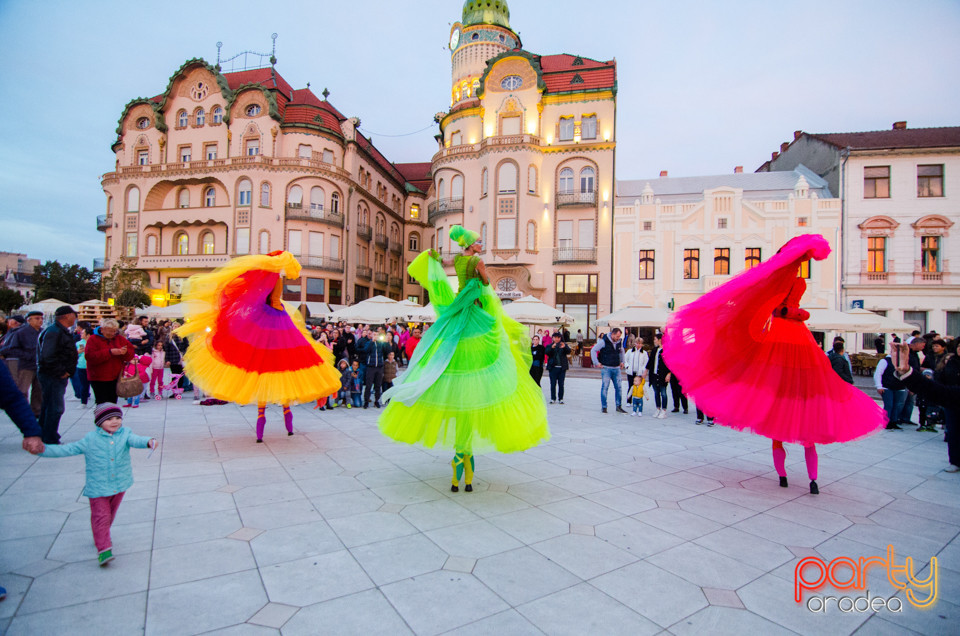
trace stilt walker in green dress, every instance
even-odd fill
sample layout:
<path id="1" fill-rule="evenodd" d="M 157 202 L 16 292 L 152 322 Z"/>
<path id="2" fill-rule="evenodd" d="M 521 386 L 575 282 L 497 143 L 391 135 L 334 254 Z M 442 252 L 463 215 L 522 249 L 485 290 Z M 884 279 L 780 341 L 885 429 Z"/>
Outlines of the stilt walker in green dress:
<path id="1" fill-rule="evenodd" d="M 440 446 L 454 450 L 452 491 L 457 492 L 462 478 L 467 492 L 472 491 L 474 453 L 496 450 L 503 453 L 524 451 L 550 438 L 542 391 L 529 375 L 531 359 L 529 339 L 523 326 L 504 314 L 500 300 L 491 289 L 483 263 L 477 255 L 482 249 L 478 234 L 455 224 L 450 229 L 450 239 L 457 242 L 464 250 L 453 258 L 460 289 L 455 294 L 447 279 L 439 254 L 432 250 L 421 253 L 408 267 L 408 272 L 427 290 L 438 315 L 437 321 L 426 331 L 411 360 L 407 371 L 384 396 L 390 403 L 379 418 L 379 427 L 385 435 L 398 441 L 430 448 Z"/>

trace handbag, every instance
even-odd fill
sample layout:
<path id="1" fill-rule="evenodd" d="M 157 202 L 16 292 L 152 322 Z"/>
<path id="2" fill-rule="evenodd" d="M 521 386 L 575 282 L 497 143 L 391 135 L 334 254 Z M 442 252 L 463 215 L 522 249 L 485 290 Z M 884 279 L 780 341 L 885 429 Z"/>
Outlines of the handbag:
<path id="1" fill-rule="evenodd" d="M 118 398 L 133 398 L 143 393 L 144 385 L 139 376 L 137 365 L 138 357 L 135 356 L 132 361 L 135 369 L 133 376 L 127 376 L 122 368 L 117 381 L 116 390 Z"/>

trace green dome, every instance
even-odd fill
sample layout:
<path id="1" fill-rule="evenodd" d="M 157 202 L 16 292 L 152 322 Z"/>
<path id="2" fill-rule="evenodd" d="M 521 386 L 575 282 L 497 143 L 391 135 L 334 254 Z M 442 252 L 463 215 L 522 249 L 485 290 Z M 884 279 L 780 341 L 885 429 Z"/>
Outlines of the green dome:
<path id="1" fill-rule="evenodd" d="M 466 0 L 463 5 L 462 18 L 462 25 L 467 26 L 482 24 L 496 25 L 509 29 L 509 9 L 505 0 Z"/>

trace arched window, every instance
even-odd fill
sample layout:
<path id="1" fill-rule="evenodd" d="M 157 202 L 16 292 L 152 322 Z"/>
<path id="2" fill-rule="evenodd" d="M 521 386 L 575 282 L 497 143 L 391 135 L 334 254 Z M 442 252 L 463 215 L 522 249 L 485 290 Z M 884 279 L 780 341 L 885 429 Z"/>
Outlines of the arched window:
<path id="1" fill-rule="evenodd" d="M 400 232 L 399 227 L 396 223 L 391 225 L 390 237 L 393 241 L 398 242 L 400 241 Z"/>
<path id="2" fill-rule="evenodd" d="M 197 127 L 201 127 L 205 125 L 205 112 L 203 108 L 198 108 L 195 112 L 195 123 Z"/>
<path id="3" fill-rule="evenodd" d="M 569 194 L 573 193 L 574 183 L 574 173 L 572 169 L 568 168 L 565 168 L 560 171 L 558 183 L 558 192 L 564 194 Z"/>
<path id="4" fill-rule="evenodd" d="M 340 204 L 340 198 L 338 192 L 333 192 L 331 195 L 331 204 L 330 209 L 332 213 L 337 214 L 341 211 L 339 210 Z"/>
<path id="5" fill-rule="evenodd" d="M 358 205 L 358 223 L 362 225 L 369 225 L 369 215 L 368 211 L 365 206 Z"/>
<path id="6" fill-rule="evenodd" d="M 157 255 L 157 235 L 151 234 L 146 237 L 146 255 Z"/>
<path id="7" fill-rule="evenodd" d="M 205 207 L 212 207 L 216 206 L 216 192 L 215 188 L 211 186 L 205 190 L 204 199 L 204 203 Z"/>
<path id="8" fill-rule="evenodd" d="M 219 105 L 214 107 L 212 111 L 213 119 L 213 124 L 218 124 L 222 123 L 223 117 L 223 110 Z"/>
<path id="9" fill-rule="evenodd" d="M 480 239 L 484 250 L 486 249 L 487 237 L 487 227 L 486 223 L 481 223 L 481 237 Z"/>
<path id="10" fill-rule="evenodd" d="M 252 183 L 249 179 L 243 178 L 238 185 L 238 206 L 250 206 L 252 201 Z"/>
<path id="11" fill-rule="evenodd" d="M 139 212 L 140 194 L 138 187 L 132 187 L 128 190 L 127 197 L 127 201 L 126 212 Z"/>
<path id="12" fill-rule="evenodd" d="M 486 196 L 488 191 L 488 172 L 486 168 L 482 169 L 481 182 L 481 197 Z"/>
<path id="13" fill-rule="evenodd" d="M 528 192 L 532 194 L 537 192 L 537 168 L 533 165 L 528 166 Z"/>
<path id="14" fill-rule="evenodd" d="M 536 224 L 532 221 L 527 222 L 527 251 L 536 251 Z"/>
<path id="15" fill-rule="evenodd" d="M 261 109 L 260 105 L 254 104 L 250 104 L 246 109 L 246 116 L 253 117 L 258 115 L 261 113 Z"/>
<path id="16" fill-rule="evenodd" d="M 451 198 L 456 200 L 457 199 L 463 199 L 464 179 L 462 175 L 456 175 L 452 178 L 451 187 Z"/>
<path id="17" fill-rule="evenodd" d="M 580 193 L 593 193 L 595 189 L 595 170 L 591 167 L 584 167 L 580 173 Z"/>
<path id="18" fill-rule="evenodd" d="M 316 186 L 311 188 L 310 195 L 310 208 L 312 212 L 321 213 L 323 212 L 324 206 L 325 194 L 322 188 Z"/>
<path id="19" fill-rule="evenodd" d="M 188 115 L 186 110 L 180 110 L 177 115 L 178 127 L 187 127 L 189 123 L 188 119 Z"/>
<path id="20" fill-rule="evenodd" d="M 113 213 L 113 197 L 108 195 L 107 200 L 107 215 L 108 217 L 112 217 Z"/>
<path id="21" fill-rule="evenodd" d="M 214 234 L 210 231 L 205 231 L 201 237 L 201 253 L 207 255 L 214 254 Z"/>
<path id="22" fill-rule="evenodd" d="M 176 255 L 185 255 L 189 254 L 189 240 L 188 236 L 185 232 L 181 232 L 176 235 L 174 242 L 174 250 Z"/>
<path id="23" fill-rule="evenodd" d="M 446 199 L 446 184 L 445 180 L 441 178 L 438 183 L 437 190 L 437 196 L 438 200 Z"/>
<path id="24" fill-rule="evenodd" d="M 517 169 L 515 164 L 507 162 L 499 166 L 498 177 L 498 193 L 515 193 L 517 190 Z"/>
<path id="25" fill-rule="evenodd" d="M 259 237 L 259 254 L 265 254 L 269 253 L 270 249 L 269 233 L 265 230 L 260 232 Z"/>
<path id="26" fill-rule="evenodd" d="M 408 249 L 415 252 L 419 251 L 420 234 L 416 232 L 412 232 L 409 236 L 408 241 Z"/>
<path id="27" fill-rule="evenodd" d="M 302 199 L 303 195 L 302 188 L 298 185 L 294 185 L 288 190 L 287 205 L 289 207 L 298 208 L 302 207 Z"/>
<path id="28" fill-rule="evenodd" d="M 385 221 L 382 216 L 378 215 L 375 222 L 375 228 L 377 233 L 383 235 L 385 232 Z"/>
<path id="29" fill-rule="evenodd" d="M 189 190 L 186 188 L 182 188 L 178 194 L 178 208 L 190 208 L 190 203 Z"/>
<path id="30" fill-rule="evenodd" d="M 270 205 L 271 194 L 270 187 L 269 183 L 265 182 L 261 184 L 260 203 L 261 207 L 269 207 Z"/>

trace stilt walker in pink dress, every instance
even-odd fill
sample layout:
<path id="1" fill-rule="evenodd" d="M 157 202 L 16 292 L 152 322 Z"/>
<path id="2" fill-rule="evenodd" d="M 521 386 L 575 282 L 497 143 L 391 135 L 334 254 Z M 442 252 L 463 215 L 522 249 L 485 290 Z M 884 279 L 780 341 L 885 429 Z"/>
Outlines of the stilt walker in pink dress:
<path id="1" fill-rule="evenodd" d="M 716 423 L 740 430 L 748 430 L 773 439 L 773 459 L 782 487 L 787 487 L 784 442 L 804 445 L 811 494 L 818 494 L 816 444 L 844 442 L 864 437 L 884 427 L 887 415 L 868 395 L 839 378 L 804 323 L 810 314 L 798 306 L 807 286 L 798 273 L 802 263 L 811 259 L 824 260 L 831 252 L 827 242 L 821 235 L 802 235 L 789 240 L 772 258 L 744 272 L 675 313 L 666 326 L 663 339 L 664 359 L 703 412 L 716 418 Z"/>

